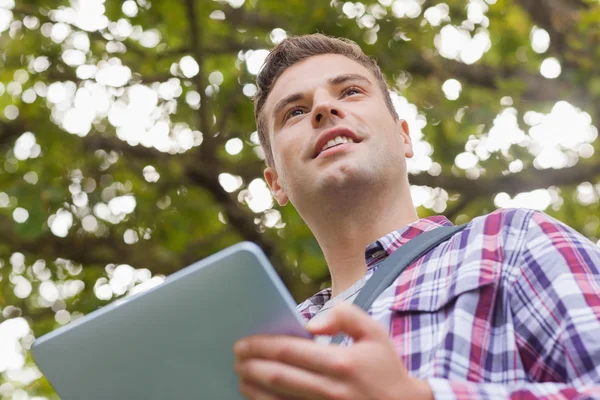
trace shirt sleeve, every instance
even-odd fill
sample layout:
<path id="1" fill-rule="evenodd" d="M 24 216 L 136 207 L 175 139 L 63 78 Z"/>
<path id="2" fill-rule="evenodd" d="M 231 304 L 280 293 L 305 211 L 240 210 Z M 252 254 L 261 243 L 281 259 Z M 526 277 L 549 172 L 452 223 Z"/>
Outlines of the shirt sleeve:
<path id="1" fill-rule="evenodd" d="M 600 248 L 571 228 L 541 212 L 532 212 L 517 261 L 507 277 L 510 312 L 515 331 L 515 345 L 530 383 L 508 385 L 453 381 L 435 378 L 428 380 L 436 400 L 497 399 L 528 399 L 577 400 L 600 399 Z"/>

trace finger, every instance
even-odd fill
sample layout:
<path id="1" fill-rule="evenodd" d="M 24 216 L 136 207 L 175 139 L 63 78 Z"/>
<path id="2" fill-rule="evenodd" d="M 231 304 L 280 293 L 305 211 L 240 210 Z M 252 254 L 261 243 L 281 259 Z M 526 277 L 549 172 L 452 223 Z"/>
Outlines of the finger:
<path id="1" fill-rule="evenodd" d="M 339 397 L 339 392 L 343 387 L 341 383 L 320 375 L 288 365 L 268 360 L 258 359 L 252 359 L 241 363 L 237 363 L 235 367 L 236 371 L 243 381 L 247 382 L 254 388 L 264 388 L 268 394 L 282 396 L 286 399 L 301 399 L 308 398 L 312 399 L 335 398 Z"/>
<path id="2" fill-rule="evenodd" d="M 331 374 L 337 372 L 336 361 L 343 357 L 343 350 L 335 346 L 329 346 L 309 340 L 287 336 L 268 336 L 265 335 L 249 337 L 235 344 L 235 353 L 238 361 L 242 361 L 252 359 L 262 359 L 275 361 L 313 372 L 319 374 Z"/>
<path id="3" fill-rule="evenodd" d="M 380 324 L 372 319 L 367 313 L 355 305 L 343 303 L 334 307 L 328 314 L 321 318 L 316 318 L 312 320 L 306 325 L 306 329 L 310 331 L 313 335 L 334 335 L 342 332 L 352 337 L 355 341 L 367 339 L 388 340 L 388 334 Z"/>
<path id="4" fill-rule="evenodd" d="M 250 382 L 250 381 L 243 380 L 240 382 L 239 389 L 240 393 L 248 400 L 294 400 L 290 397 L 284 397 L 274 394 L 270 393 L 265 389 L 257 385 Z"/>

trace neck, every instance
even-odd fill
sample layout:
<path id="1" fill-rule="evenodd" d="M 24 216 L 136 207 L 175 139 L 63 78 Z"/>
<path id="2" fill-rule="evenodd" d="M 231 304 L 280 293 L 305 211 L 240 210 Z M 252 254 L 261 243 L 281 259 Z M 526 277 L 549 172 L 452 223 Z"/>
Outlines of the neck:
<path id="1" fill-rule="evenodd" d="M 389 196 L 382 194 L 364 196 L 365 190 L 362 196 L 346 196 L 339 201 L 312 202 L 322 206 L 311 210 L 310 217 L 303 216 L 318 242 L 324 254 L 332 279 L 332 296 L 339 294 L 364 276 L 367 270 L 364 253 L 367 246 L 371 243 L 385 235 L 417 220 L 418 218 L 411 199 L 407 184 L 407 189 Z"/>

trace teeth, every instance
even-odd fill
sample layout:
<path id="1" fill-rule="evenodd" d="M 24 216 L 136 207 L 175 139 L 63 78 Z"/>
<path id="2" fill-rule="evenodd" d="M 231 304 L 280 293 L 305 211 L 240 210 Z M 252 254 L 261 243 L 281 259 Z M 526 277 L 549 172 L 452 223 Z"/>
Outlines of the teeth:
<path id="1" fill-rule="evenodd" d="M 325 144 L 321 150 L 321 152 L 324 151 L 329 148 L 339 144 L 348 143 L 354 143 L 353 139 L 343 136 L 337 136 L 337 137 L 329 141 Z"/>

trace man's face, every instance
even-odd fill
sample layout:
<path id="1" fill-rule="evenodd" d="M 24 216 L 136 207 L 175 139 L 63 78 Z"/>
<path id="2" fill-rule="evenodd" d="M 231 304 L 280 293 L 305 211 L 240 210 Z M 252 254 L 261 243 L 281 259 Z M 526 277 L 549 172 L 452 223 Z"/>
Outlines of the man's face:
<path id="1" fill-rule="evenodd" d="M 279 203 L 283 205 L 290 199 L 295 206 L 306 209 L 317 199 L 321 200 L 324 194 L 334 202 L 337 194 L 349 192 L 343 188 L 367 187 L 395 176 L 395 180 L 399 181 L 398 174 L 406 174 L 406 157 L 412 157 L 412 149 L 407 124 L 402 120 L 395 120 L 385 103 L 384 96 L 374 75 L 362 65 L 344 56 L 332 54 L 311 57 L 290 67 L 280 76 L 267 99 L 263 112 L 267 122 L 275 167 L 265 169 L 265 177 Z"/>

